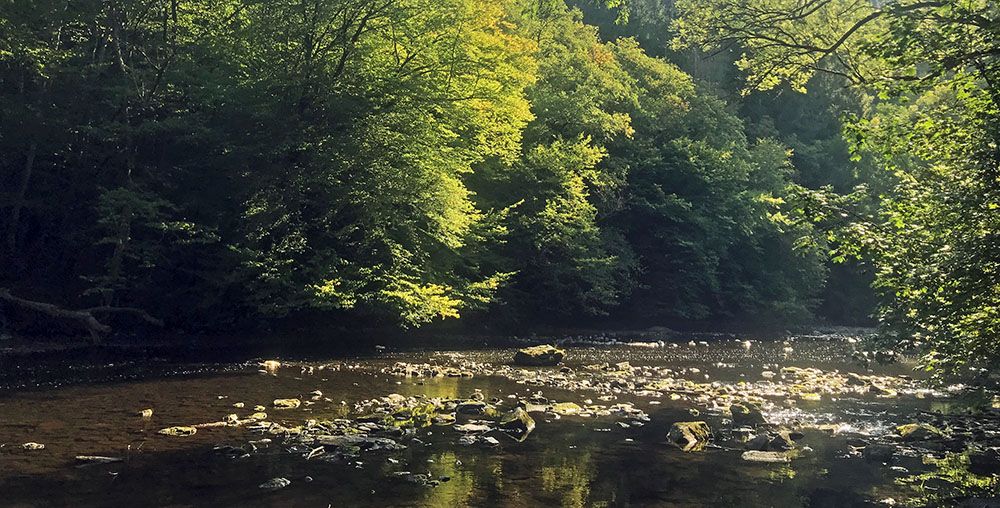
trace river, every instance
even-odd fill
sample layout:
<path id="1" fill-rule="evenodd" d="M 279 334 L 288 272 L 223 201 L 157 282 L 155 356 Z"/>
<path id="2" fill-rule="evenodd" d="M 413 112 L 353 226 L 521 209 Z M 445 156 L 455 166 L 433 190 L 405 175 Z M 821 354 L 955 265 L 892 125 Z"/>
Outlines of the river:
<path id="1" fill-rule="evenodd" d="M 923 457 L 942 447 L 908 446 L 886 461 L 864 457 L 863 445 L 893 439 L 896 426 L 967 408 L 991 396 L 958 386 L 929 389 L 916 379 L 909 359 L 889 365 L 863 364 L 852 358 L 856 339 L 847 334 L 752 340 L 715 336 L 675 337 L 669 341 L 632 344 L 567 344 L 562 367 L 511 367 L 515 347 L 447 351 L 382 349 L 361 355 L 317 360 L 282 357 L 262 369 L 264 358 L 234 363 L 125 364 L 131 375 L 6 388 L 0 395 L 0 505 L 20 507 L 65 506 L 514 506 L 862 506 L 904 503 L 927 493 L 905 480 L 934 469 Z M 519 404 L 533 410 L 534 429 L 521 442 L 491 427 L 490 418 L 460 418 L 458 423 L 486 424 L 491 430 L 462 433 L 449 420 L 388 431 L 357 425 L 359 417 L 390 404 L 403 405 L 425 400 L 462 401 L 472 397 L 503 413 Z M 768 428 L 794 430 L 794 452 L 788 462 L 760 463 L 744 459 L 745 445 L 730 420 L 729 403 L 749 397 L 760 402 Z M 387 436 L 393 446 L 317 447 L 307 435 L 334 419 L 353 433 Z M 674 421 L 706 421 L 715 435 L 708 448 L 686 453 L 665 438 Z M 203 424 L 193 436 L 162 436 L 160 429 Z M 454 376 L 415 376 L 426 362 L 431 369 L 452 368 Z M 80 461 L 77 456 L 103 456 L 121 460 L 103 464 Z M 298 399 L 300 406 L 276 409 L 275 399 Z M 89 367 L 91 371 L 123 372 L 122 364 Z M 579 409 L 553 411 L 558 402 L 574 402 Z M 269 489 L 260 487 L 276 477 L 285 481 Z M 44 449 L 26 450 L 23 443 L 43 443 Z"/>

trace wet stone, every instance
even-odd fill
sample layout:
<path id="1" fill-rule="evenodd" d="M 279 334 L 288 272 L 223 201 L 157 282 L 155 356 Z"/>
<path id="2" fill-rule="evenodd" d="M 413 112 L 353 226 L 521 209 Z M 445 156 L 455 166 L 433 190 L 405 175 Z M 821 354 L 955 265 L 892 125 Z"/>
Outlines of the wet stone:
<path id="1" fill-rule="evenodd" d="M 929 424 L 923 423 L 912 423 L 898 426 L 896 430 L 901 439 L 905 442 L 923 441 L 936 438 L 943 438 L 944 434 L 941 430 Z"/>
<path id="2" fill-rule="evenodd" d="M 582 407 L 575 403 L 571 402 L 560 402 L 562 403 L 557 403 L 551 406 L 551 411 L 557 414 L 566 416 L 579 414 L 583 409 Z"/>
<path id="3" fill-rule="evenodd" d="M 744 461 L 760 463 L 787 463 L 791 462 L 791 457 L 788 453 L 773 451 L 764 451 L 750 450 L 742 453 L 741 458 Z"/>
<path id="4" fill-rule="evenodd" d="M 177 437 L 182 437 L 191 436 L 197 433 L 197 429 L 192 426 L 175 426 L 162 429 L 157 433 L 163 435 Z"/>
<path id="5" fill-rule="evenodd" d="M 730 409 L 732 416 L 733 425 L 741 427 L 754 427 L 766 423 L 761 411 L 752 405 L 736 404 L 731 404 Z"/>
<path id="6" fill-rule="evenodd" d="M 292 482 L 286 478 L 279 477 L 268 480 L 257 487 L 263 490 L 272 491 L 282 489 L 288 487 Z"/>
<path id="7" fill-rule="evenodd" d="M 787 432 L 766 432 L 758 435 L 746 443 L 747 450 L 764 451 L 785 451 L 795 448 L 794 443 Z"/>
<path id="8" fill-rule="evenodd" d="M 710 429 L 706 422 L 702 421 L 695 421 L 691 422 L 677 422 L 672 425 L 666 439 L 685 452 L 698 451 L 702 450 L 712 438 L 712 434 Z"/>
<path id="9" fill-rule="evenodd" d="M 896 452 L 896 445 L 873 443 L 865 446 L 862 452 L 862 456 L 864 460 L 869 462 L 884 463 L 891 461 Z"/>
<path id="10" fill-rule="evenodd" d="M 516 365 L 531 366 L 554 366 L 560 363 L 563 359 L 565 355 L 565 351 L 549 345 L 542 345 L 521 349 L 516 352 L 513 360 Z"/>
<path id="11" fill-rule="evenodd" d="M 273 402 L 273 407 L 276 409 L 295 409 L 301 407 L 301 400 L 294 398 L 290 398 L 288 399 L 275 399 Z"/>
<path id="12" fill-rule="evenodd" d="M 516 408 L 507 413 L 500 419 L 499 428 L 509 435 L 520 441 L 526 439 L 528 434 L 534 430 L 535 426 L 535 421 L 523 408 Z"/>

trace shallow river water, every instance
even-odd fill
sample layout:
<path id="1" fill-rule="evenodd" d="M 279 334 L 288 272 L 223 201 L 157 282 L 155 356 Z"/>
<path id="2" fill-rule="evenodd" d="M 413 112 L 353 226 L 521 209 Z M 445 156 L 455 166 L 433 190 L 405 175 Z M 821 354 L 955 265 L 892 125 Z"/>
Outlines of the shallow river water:
<path id="1" fill-rule="evenodd" d="M 854 346 L 844 336 L 751 342 L 729 339 L 643 345 L 568 345 L 564 364 L 573 374 L 560 373 L 560 367 L 509 368 L 514 348 L 455 351 L 379 351 L 367 356 L 313 362 L 281 357 L 282 367 L 262 373 L 260 363 L 172 365 L 174 375 L 53 387 L 9 389 L 0 394 L 0 506 L 303 506 L 310 507 L 379 506 L 863 506 L 904 500 L 915 491 L 897 480 L 924 470 L 920 457 L 898 458 L 890 465 L 864 459 L 849 443 L 880 436 L 926 412 L 948 411 L 964 403 L 959 392 L 924 390 L 905 378 L 893 396 L 819 394 L 818 399 L 777 395 L 763 409 L 769 423 L 802 430 L 796 448 L 805 451 L 789 463 L 759 463 L 742 460 L 742 447 L 728 440 L 729 414 L 709 397 L 675 389 L 637 390 L 615 382 L 592 389 L 579 379 L 593 380 L 586 366 L 630 362 L 628 372 L 646 377 L 669 374 L 704 386 L 727 387 L 752 393 L 757 386 L 781 385 L 781 367 L 812 367 L 827 372 L 873 374 L 849 356 Z M 221 421 L 230 413 L 242 419 L 263 405 L 270 421 L 290 429 L 307 421 L 358 417 L 358 402 L 394 394 L 464 400 L 477 391 L 503 411 L 531 397 L 586 406 L 630 403 L 649 419 L 593 414 L 532 413 L 537 426 L 522 443 L 496 431 L 485 434 L 500 442 L 460 443 L 462 434 L 449 425 L 430 425 L 393 438 L 406 449 L 367 451 L 348 458 L 308 453 L 299 443 L 246 424 L 200 428 L 195 435 L 180 438 L 157 433 L 165 427 Z M 717 446 L 686 453 L 665 440 L 673 421 L 705 420 L 716 434 Z M 388 372 L 398 362 L 475 367 L 474 377 L 407 377 Z M 906 362 L 871 368 L 881 376 L 913 375 Z M 91 465 L 77 463 L 78 455 L 98 455 L 124 459 L 119 462 Z M 306 402 L 296 409 L 274 409 L 274 399 L 297 398 Z M 258 485 L 278 477 L 292 481 L 287 487 L 267 491 Z M 412 474 L 425 474 L 438 485 L 414 482 Z M 46 445 L 40 450 L 22 449 L 27 441 Z M 149 419 L 137 415 L 146 408 L 154 409 Z M 562 374 L 561 380 L 546 382 L 546 376 Z"/>

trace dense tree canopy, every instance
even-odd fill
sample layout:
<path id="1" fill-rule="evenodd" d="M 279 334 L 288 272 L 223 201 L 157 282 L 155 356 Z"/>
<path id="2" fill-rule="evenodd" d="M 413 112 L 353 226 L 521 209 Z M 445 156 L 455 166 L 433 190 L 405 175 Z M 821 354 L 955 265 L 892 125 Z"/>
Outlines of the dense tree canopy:
<path id="1" fill-rule="evenodd" d="M 370 1 L 122 0 L 85 4 L 50 0 L 0 4 L 0 170 L 3 249 L 0 284 L 22 295 L 72 306 L 119 305 L 146 309 L 174 326 L 208 328 L 309 313 L 414 326 L 475 311 L 486 317 L 569 324 L 594 316 L 656 324 L 676 320 L 751 319 L 757 323 L 810 318 L 828 271 L 810 222 L 774 219 L 776 207 L 802 196 L 790 184 L 806 179 L 829 184 L 820 163 L 826 150 L 847 150 L 834 142 L 798 141 L 759 115 L 726 103 L 733 98 L 667 60 L 672 54 L 636 30 L 637 39 L 617 36 L 584 22 L 583 11 L 560 0 L 394 0 Z M 635 16 L 667 16 L 666 6 L 648 1 Z M 700 36 L 682 23 L 686 41 Z M 703 7 L 725 12 L 722 1 Z"/>
<path id="2" fill-rule="evenodd" d="M 862 112 L 847 123 L 845 134 L 858 160 L 871 160 L 881 171 L 866 185 L 845 196 L 824 190 L 799 189 L 791 203 L 789 224 L 818 221 L 828 232 L 836 257 L 855 255 L 870 258 L 876 267 L 875 285 L 882 295 L 882 322 L 899 341 L 922 345 L 928 369 L 996 368 L 1000 359 L 998 344 L 1000 269 L 998 262 L 1000 166 L 1000 94 L 997 89 L 1000 67 L 1000 6 L 987 0 L 897 1 L 879 4 L 833 1 L 788 2 L 781 0 L 678 2 L 683 15 L 678 24 L 680 44 L 693 44 L 710 51 L 736 45 L 743 54 L 736 64 L 747 73 L 746 90 L 771 88 L 784 82 L 800 89 L 816 72 L 839 75 L 871 94 Z"/>

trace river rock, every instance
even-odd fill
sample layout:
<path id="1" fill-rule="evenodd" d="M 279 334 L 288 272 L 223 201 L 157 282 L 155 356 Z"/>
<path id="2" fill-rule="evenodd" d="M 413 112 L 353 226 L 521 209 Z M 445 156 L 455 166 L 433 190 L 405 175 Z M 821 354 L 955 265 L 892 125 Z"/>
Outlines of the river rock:
<path id="1" fill-rule="evenodd" d="M 871 462 L 886 463 L 891 461 L 896 452 L 896 447 L 888 444 L 874 443 L 865 446 L 862 452 L 862 456 L 866 461 Z"/>
<path id="2" fill-rule="evenodd" d="M 469 423 L 467 424 L 455 425 L 454 428 L 456 431 L 464 433 L 481 433 L 490 431 L 492 429 L 489 425 Z"/>
<path id="3" fill-rule="evenodd" d="M 29 451 L 43 450 L 46 446 L 44 444 L 33 442 L 29 442 L 22 444 L 22 449 Z"/>
<path id="4" fill-rule="evenodd" d="M 194 426 L 175 426 L 162 429 L 157 433 L 164 435 L 178 437 L 183 437 L 190 436 L 196 434 L 197 430 Z"/>
<path id="5" fill-rule="evenodd" d="M 769 432 L 760 434 L 747 442 L 746 449 L 754 451 L 786 451 L 794 448 L 795 446 L 793 441 L 790 437 L 788 432 L 784 431 L 778 432 Z"/>
<path id="6" fill-rule="evenodd" d="M 464 401 L 458 404 L 455 409 L 457 414 L 476 416 L 484 414 L 486 411 L 487 405 L 484 401 L 472 400 Z"/>
<path id="7" fill-rule="evenodd" d="M 514 363 L 518 365 L 531 366 L 554 366 L 561 362 L 565 355 L 565 351 L 549 345 L 542 345 L 521 349 L 517 351 L 514 357 Z"/>
<path id="8" fill-rule="evenodd" d="M 904 442 L 924 441 L 931 439 L 944 437 L 944 433 L 940 430 L 933 426 L 925 423 L 912 423 L 899 426 L 895 429 Z"/>
<path id="9" fill-rule="evenodd" d="M 579 414 L 583 409 L 582 407 L 575 403 L 571 402 L 561 402 L 561 403 L 552 404 L 551 411 L 557 414 L 566 416 Z"/>
<path id="10" fill-rule="evenodd" d="M 990 448 L 985 450 L 972 452 L 969 455 L 970 464 L 969 471 L 975 474 L 984 475 L 996 474 L 1000 469 L 1000 448 Z"/>
<path id="11" fill-rule="evenodd" d="M 874 382 L 868 384 L 870 392 L 880 397 L 889 398 L 899 396 L 897 391 Z"/>
<path id="12" fill-rule="evenodd" d="M 774 451 L 766 451 L 750 450 L 742 453 L 741 458 L 745 461 L 761 463 L 789 463 L 792 459 L 787 453 Z"/>
<path id="13" fill-rule="evenodd" d="M 732 430 L 731 434 L 734 440 L 741 443 L 745 443 L 754 437 L 754 429 L 747 427 L 739 427 Z"/>
<path id="14" fill-rule="evenodd" d="M 858 374 L 849 371 L 846 375 L 846 384 L 852 386 L 864 386 L 868 385 L 868 380 L 862 376 Z"/>
<path id="15" fill-rule="evenodd" d="M 313 443 L 319 445 L 338 447 L 359 446 L 366 442 L 367 438 L 364 436 L 353 434 L 347 435 L 319 435 L 314 437 Z"/>
<path id="16" fill-rule="evenodd" d="M 668 440 L 682 450 L 687 452 L 694 451 L 698 451 L 704 448 L 712 436 L 711 430 L 705 421 L 694 421 L 692 422 L 675 422 L 671 427 L 667 437 Z"/>
<path id="17" fill-rule="evenodd" d="M 730 409 L 732 416 L 733 425 L 739 427 L 754 427 L 766 423 L 761 411 L 757 408 L 751 405 L 735 404 L 731 404 Z"/>
<path id="18" fill-rule="evenodd" d="M 433 425 L 453 425 L 456 421 L 456 416 L 451 413 L 441 413 L 433 416 L 432 421 Z"/>
<path id="19" fill-rule="evenodd" d="M 144 419 L 148 419 L 152 418 L 153 414 L 153 410 L 154 409 L 149 408 L 139 411 L 138 415 L 142 418 Z"/>
<path id="20" fill-rule="evenodd" d="M 499 423 L 499 428 L 504 432 L 513 437 L 519 441 L 526 439 L 528 434 L 535 428 L 535 421 L 523 408 L 517 408 L 505 414 L 501 419 Z"/>
<path id="21" fill-rule="evenodd" d="M 291 484 L 291 481 L 285 478 L 280 477 L 276 477 L 269 480 L 259 485 L 259 488 L 263 490 L 270 490 L 268 491 L 278 490 L 287 487 Z"/>
<path id="22" fill-rule="evenodd" d="M 274 408 L 279 409 L 295 409 L 301 407 L 301 401 L 296 398 L 290 398 L 288 399 L 274 399 L 273 404 Z"/>

